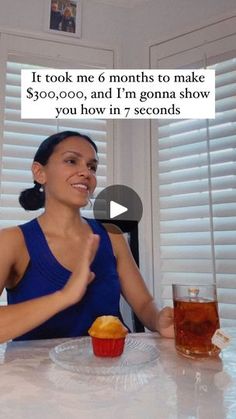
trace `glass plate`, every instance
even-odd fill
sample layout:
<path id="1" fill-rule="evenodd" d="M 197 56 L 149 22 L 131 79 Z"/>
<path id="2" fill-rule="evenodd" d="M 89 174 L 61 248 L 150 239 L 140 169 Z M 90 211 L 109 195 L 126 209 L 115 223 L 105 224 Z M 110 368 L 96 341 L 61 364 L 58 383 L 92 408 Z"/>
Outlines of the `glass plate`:
<path id="1" fill-rule="evenodd" d="M 51 359 L 57 364 L 66 369 L 83 374 L 96 375 L 105 375 L 124 374 L 134 372 L 136 372 L 152 362 L 156 361 L 159 356 L 159 352 L 156 347 L 130 337 L 126 339 L 123 355 L 113 358 L 107 358 L 97 357 L 93 354 L 91 338 L 89 337 L 81 337 L 61 344 L 50 350 L 49 354 Z"/>

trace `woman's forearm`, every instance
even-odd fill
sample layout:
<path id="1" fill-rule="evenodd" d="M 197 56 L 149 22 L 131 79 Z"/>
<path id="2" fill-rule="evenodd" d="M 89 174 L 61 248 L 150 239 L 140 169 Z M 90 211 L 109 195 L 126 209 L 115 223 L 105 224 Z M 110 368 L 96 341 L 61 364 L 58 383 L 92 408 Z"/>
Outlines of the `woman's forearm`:
<path id="1" fill-rule="evenodd" d="M 43 323 L 51 317 L 66 308 L 68 305 L 61 290 L 49 295 L 26 301 L 21 303 L 0 307 L 0 343 L 2 343 L 15 338 L 33 329 Z"/>
<path id="2" fill-rule="evenodd" d="M 0 307 L 0 343 L 4 342 L 22 335 L 40 325 L 59 312 L 80 301 L 86 292 L 88 284 L 94 279 L 94 274 L 90 272 L 90 265 L 96 253 L 99 242 L 99 236 L 91 234 L 84 243 L 84 246 L 80 253 L 80 259 L 79 264 L 69 278 L 65 286 L 60 290 L 45 296 L 33 299 L 20 303 Z"/>
<path id="3" fill-rule="evenodd" d="M 150 300 L 144 305 L 137 315 L 139 319 L 145 327 L 152 331 L 158 331 L 158 321 L 159 311 L 154 300 Z"/>
<path id="4" fill-rule="evenodd" d="M 146 327 L 150 330 L 159 332 L 163 337 L 174 338 L 173 315 L 173 308 L 169 307 L 165 307 L 159 311 L 154 301 L 155 300 L 149 300 L 143 307 L 138 316 L 141 321 L 144 325 Z"/>

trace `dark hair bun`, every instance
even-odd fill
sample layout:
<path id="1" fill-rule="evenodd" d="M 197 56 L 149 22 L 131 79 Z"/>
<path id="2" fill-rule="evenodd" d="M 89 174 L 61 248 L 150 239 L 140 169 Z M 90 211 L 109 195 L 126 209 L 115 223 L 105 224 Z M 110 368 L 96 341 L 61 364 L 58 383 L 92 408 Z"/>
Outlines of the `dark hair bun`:
<path id="1" fill-rule="evenodd" d="M 33 210 L 37 210 L 44 207 L 45 200 L 45 196 L 44 191 L 40 191 L 40 185 L 36 183 L 34 187 L 32 188 L 26 189 L 22 191 L 19 197 L 19 202 L 22 207 L 26 210 L 33 211 Z"/>

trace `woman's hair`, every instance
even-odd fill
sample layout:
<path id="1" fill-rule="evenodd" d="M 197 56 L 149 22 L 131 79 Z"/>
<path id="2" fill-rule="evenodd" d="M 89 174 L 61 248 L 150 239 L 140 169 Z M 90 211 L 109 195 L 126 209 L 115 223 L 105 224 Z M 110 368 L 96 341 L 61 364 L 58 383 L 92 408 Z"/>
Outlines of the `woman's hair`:
<path id="1" fill-rule="evenodd" d="M 72 11 L 70 7 L 65 7 L 64 11 L 63 12 L 63 16 L 65 16 L 67 12 L 67 15 L 69 15 L 71 18 L 72 14 Z"/>
<path id="2" fill-rule="evenodd" d="M 58 133 L 54 134 L 45 139 L 40 145 L 34 157 L 34 162 L 37 162 L 44 166 L 46 165 L 50 157 L 53 153 L 56 146 L 64 140 L 70 137 L 79 137 L 89 142 L 97 153 L 98 151 L 96 144 L 92 141 L 90 137 L 75 131 L 65 131 Z M 19 198 L 19 202 L 22 207 L 26 210 L 36 210 L 44 207 L 45 203 L 45 193 L 40 183 L 34 180 L 34 187 L 23 190 L 20 194 Z"/>

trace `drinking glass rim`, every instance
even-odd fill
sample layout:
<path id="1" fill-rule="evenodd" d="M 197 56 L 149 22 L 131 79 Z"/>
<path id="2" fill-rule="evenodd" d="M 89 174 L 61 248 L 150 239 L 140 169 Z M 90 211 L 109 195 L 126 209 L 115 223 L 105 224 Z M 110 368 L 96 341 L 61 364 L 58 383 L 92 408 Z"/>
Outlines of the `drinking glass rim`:
<path id="1" fill-rule="evenodd" d="M 216 283 L 208 284 L 191 284 L 185 283 L 187 284 L 181 283 L 171 283 L 172 287 L 178 286 L 185 287 L 193 288 L 208 287 L 216 287 L 217 284 Z"/>

